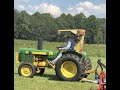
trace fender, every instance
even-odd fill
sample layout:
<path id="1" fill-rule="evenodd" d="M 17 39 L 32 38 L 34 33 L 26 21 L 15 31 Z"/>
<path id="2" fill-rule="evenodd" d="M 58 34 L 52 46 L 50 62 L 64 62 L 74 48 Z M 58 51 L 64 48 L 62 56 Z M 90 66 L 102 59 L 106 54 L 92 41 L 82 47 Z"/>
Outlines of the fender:
<path id="1" fill-rule="evenodd" d="M 67 54 L 74 54 L 80 57 L 80 59 L 81 57 L 83 61 L 87 55 L 87 53 L 83 51 L 82 54 L 80 54 L 74 51 L 66 51 L 62 53 L 62 55 Z"/>

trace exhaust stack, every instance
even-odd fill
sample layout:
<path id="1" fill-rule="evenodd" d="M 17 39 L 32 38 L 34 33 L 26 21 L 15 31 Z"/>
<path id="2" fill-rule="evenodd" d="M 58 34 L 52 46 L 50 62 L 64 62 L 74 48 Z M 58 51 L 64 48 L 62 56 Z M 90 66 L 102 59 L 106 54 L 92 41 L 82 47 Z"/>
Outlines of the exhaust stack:
<path id="1" fill-rule="evenodd" d="M 42 44 L 43 40 L 44 39 L 40 38 L 38 40 L 38 50 L 42 50 Z"/>

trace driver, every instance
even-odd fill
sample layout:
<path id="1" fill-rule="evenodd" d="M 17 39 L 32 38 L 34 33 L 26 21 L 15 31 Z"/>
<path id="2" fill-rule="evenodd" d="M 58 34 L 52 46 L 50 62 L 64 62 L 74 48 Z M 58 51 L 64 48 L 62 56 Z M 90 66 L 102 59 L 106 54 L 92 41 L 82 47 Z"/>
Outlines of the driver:
<path id="1" fill-rule="evenodd" d="M 58 51 L 65 50 L 67 51 L 70 50 L 74 51 L 75 49 L 75 43 L 74 39 L 69 36 L 66 36 L 65 38 L 67 42 L 68 43 L 64 46 L 62 46 L 58 48 L 60 50 Z M 58 53 L 60 54 L 53 60 L 49 62 L 52 64 L 53 66 L 62 55 L 62 53 Z"/>

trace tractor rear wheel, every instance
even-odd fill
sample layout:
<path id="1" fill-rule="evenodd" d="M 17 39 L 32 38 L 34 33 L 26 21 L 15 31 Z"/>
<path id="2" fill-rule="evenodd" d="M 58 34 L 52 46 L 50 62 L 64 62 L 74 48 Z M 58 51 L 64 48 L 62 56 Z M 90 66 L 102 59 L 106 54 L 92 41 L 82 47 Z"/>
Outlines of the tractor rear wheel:
<path id="1" fill-rule="evenodd" d="M 86 56 L 83 62 L 84 62 L 85 66 L 86 66 L 86 70 L 90 70 L 92 68 L 92 64 L 91 61 L 88 56 Z"/>
<path id="2" fill-rule="evenodd" d="M 56 73 L 56 75 L 60 80 L 67 81 L 76 81 L 80 79 L 81 75 L 81 68 L 79 63 L 80 62 L 75 59 L 76 58 L 66 57 L 65 56 L 61 58 L 57 61 L 55 69 Z"/>
<path id="3" fill-rule="evenodd" d="M 63 57 L 66 56 L 72 58 L 73 58 L 79 62 L 81 69 L 81 75 L 84 74 L 85 70 L 85 66 L 83 60 L 81 60 L 81 57 L 73 53 L 66 53 L 68 54 L 64 54 Z"/>
<path id="4" fill-rule="evenodd" d="M 85 65 L 85 69 L 86 71 L 91 69 L 92 68 L 92 64 L 91 61 L 87 55 L 83 61 L 84 65 Z M 82 77 L 87 78 L 89 74 L 89 73 L 82 75 Z"/>
<path id="5" fill-rule="evenodd" d="M 35 67 L 33 66 L 34 65 L 28 62 L 24 62 L 23 64 L 22 62 L 18 68 L 18 73 L 20 76 L 29 77 L 31 78 L 35 75 L 36 71 Z"/>

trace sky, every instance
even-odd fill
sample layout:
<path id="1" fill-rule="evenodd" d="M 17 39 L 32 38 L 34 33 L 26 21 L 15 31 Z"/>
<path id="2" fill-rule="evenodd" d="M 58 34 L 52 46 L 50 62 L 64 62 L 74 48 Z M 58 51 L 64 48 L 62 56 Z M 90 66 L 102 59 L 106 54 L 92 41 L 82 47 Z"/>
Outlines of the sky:
<path id="1" fill-rule="evenodd" d="M 88 17 L 88 16 L 93 15 L 94 15 L 99 18 L 106 18 L 106 0 L 14 0 L 14 8 L 18 10 L 19 11 L 25 10 L 26 11 L 31 15 L 35 13 L 35 12 L 46 13 L 52 13 L 50 14 L 54 16 L 52 17 L 58 17 L 63 13 L 67 14 L 69 13 L 73 15 L 73 16 L 80 13 L 84 13 L 84 15 Z"/>

